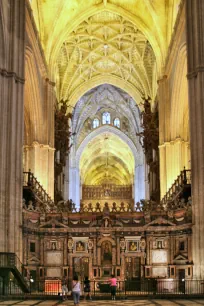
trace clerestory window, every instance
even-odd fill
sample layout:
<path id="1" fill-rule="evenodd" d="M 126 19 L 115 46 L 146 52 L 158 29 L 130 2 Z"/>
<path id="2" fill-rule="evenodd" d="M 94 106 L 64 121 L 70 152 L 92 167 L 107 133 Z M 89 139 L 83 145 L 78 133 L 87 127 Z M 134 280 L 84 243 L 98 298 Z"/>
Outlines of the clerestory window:
<path id="1" fill-rule="evenodd" d="M 119 129 L 120 127 L 120 119 L 119 118 L 115 118 L 114 121 L 114 126 L 118 127 Z"/>
<path id="2" fill-rule="evenodd" d="M 93 121 L 93 128 L 95 128 L 99 127 L 99 119 L 95 118 Z"/>
<path id="3" fill-rule="evenodd" d="M 111 122 L 111 117 L 109 112 L 104 112 L 102 116 L 102 123 L 105 124 L 110 124 Z"/>

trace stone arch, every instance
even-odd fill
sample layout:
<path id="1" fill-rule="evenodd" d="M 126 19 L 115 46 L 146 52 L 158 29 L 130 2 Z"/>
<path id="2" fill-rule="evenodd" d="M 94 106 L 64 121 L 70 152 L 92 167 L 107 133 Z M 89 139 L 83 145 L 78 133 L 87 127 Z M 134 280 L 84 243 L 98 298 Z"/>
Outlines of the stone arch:
<path id="1" fill-rule="evenodd" d="M 135 161 L 135 165 L 138 158 L 139 152 L 140 147 L 136 148 L 134 144 L 130 138 L 128 136 L 118 129 L 114 127 L 105 125 L 98 128 L 91 132 L 83 141 L 80 145 L 76 152 L 76 156 L 75 161 L 76 159 L 76 165 L 79 165 L 81 155 L 88 143 L 94 138 L 103 133 L 108 132 L 115 134 L 117 136 L 125 142 L 130 148 L 133 154 Z"/>
<path id="2" fill-rule="evenodd" d="M 110 242 L 112 245 L 113 246 L 115 247 L 116 245 L 116 243 L 112 238 L 108 237 L 104 237 L 102 238 L 98 241 L 97 246 L 101 247 L 102 243 L 106 241 Z"/>
<path id="3" fill-rule="evenodd" d="M 136 88 L 136 87 L 127 82 L 125 82 L 121 79 L 116 76 L 105 74 L 107 75 L 102 75 L 95 77 L 91 79 L 79 86 L 69 98 L 69 105 L 74 107 L 77 101 L 88 91 L 93 88 L 103 84 L 105 83 L 108 84 L 118 87 L 128 93 L 134 100 L 135 102 L 136 100 L 138 105 L 140 108 L 140 102 L 142 102 L 141 95 Z"/>

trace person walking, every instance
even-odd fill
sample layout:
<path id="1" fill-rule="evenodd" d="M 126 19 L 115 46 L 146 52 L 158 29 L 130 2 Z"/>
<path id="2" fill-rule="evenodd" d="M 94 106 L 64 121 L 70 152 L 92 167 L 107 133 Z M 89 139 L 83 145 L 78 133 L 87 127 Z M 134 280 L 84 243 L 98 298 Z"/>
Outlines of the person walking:
<path id="1" fill-rule="evenodd" d="M 72 293 L 74 302 L 75 303 L 73 304 L 78 306 L 79 304 L 80 297 L 81 287 L 80 283 L 78 279 L 78 277 L 79 276 L 75 275 L 72 282 Z"/>
<path id="2" fill-rule="evenodd" d="M 91 295 L 91 293 L 90 290 L 91 292 L 90 288 L 91 290 L 90 285 L 90 281 L 88 277 L 89 276 L 86 276 L 84 282 L 84 300 L 87 298 L 89 298 L 89 300 L 92 300 Z"/>
<path id="3" fill-rule="evenodd" d="M 117 279 L 116 279 L 114 274 L 112 274 L 111 277 L 110 281 L 109 279 L 110 284 L 111 294 L 112 300 L 115 300 L 116 296 L 117 283 Z"/>

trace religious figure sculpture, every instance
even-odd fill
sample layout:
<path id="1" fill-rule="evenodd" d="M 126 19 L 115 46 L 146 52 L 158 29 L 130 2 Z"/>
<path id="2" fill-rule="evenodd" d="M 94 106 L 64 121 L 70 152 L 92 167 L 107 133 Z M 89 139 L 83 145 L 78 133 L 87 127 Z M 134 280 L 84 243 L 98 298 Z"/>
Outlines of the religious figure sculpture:
<path id="1" fill-rule="evenodd" d="M 117 209 L 115 201 L 112 205 L 112 212 L 117 212 Z"/>
<path id="2" fill-rule="evenodd" d="M 110 211 L 107 201 L 104 205 L 103 212 L 105 215 L 109 215 Z"/>
<path id="3" fill-rule="evenodd" d="M 52 250 L 56 250 L 56 242 L 52 242 Z"/>
<path id="4" fill-rule="evenodd" d="M 100 203 L 98 201 L 96 204 L 95 211 L 97 212 L 101 212 Z"/>

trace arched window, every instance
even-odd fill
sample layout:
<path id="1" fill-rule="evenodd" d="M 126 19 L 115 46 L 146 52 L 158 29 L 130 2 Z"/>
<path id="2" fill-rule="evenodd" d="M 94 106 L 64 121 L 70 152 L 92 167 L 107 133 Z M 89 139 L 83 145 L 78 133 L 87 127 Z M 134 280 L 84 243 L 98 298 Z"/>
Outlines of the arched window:
<path id="1" fill-rule="evenodd" d="M 120 119 L 119 118 L 115 118 L 114 121 L 114 126 L 118 127 L 119 129 L 120 127 Z"/>
<path id="2" fill-rule="evenodd" d="M 110 114 L 109 112 L 104 112 L 102 116 L 102 123 L 105 124 L 110 124 L 111 119 Z"/>
<path id="3" fill-rule="evenodd" d="M 95 118 L 93 121 L 93 128 L 95 128 L 99 127 L 99 119 Z"/>

